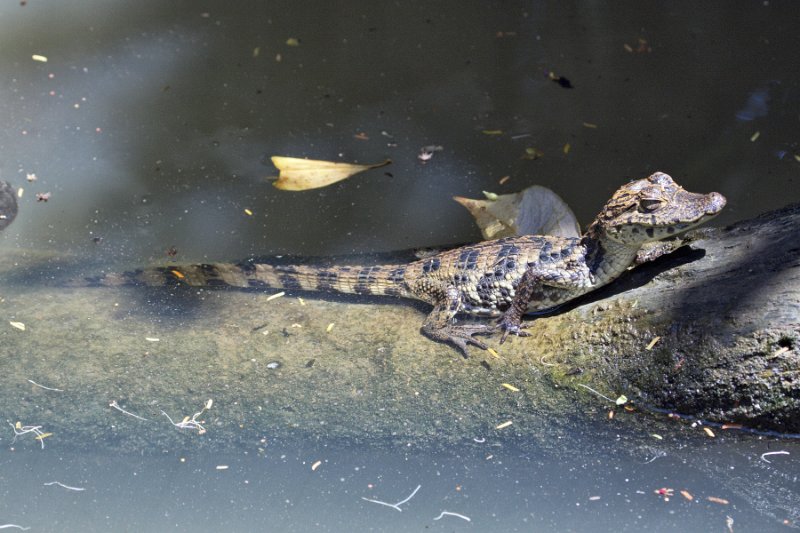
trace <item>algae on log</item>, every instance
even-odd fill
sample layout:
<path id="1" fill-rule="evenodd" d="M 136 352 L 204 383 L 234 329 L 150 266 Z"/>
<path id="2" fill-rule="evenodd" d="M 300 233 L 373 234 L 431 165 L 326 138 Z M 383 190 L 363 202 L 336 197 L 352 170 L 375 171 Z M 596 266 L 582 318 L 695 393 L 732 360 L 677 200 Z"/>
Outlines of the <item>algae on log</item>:
<path id="1" fill-rule="evenodd" d="M 183 446 L 192 433 L 175 431 L 160 411 L 177 420 L 200 410 L 208 399 L 214 399 L 213 409 L 202 414 L 208 433 L 190 445 L 215 449 L 295 439 L 397 443 L 442 447 L 484 438 L 518 439 L 545 449 L 560 450 L 578 427 L 606 419 L 606 409 L 615 407 L 578 386 L 583 383 L 613 399 L 622 393 L 636 402 L 709 419 L 792 432 L 800 431 L 799 386 L 797 371 L 800 208 L 794 207 L 728 228 L 695 233 L 692 246 L 639 267 L 561 314 L 533 321 L 530 338 L 517 338 L 499 347 L 497 335 L 488 340 L 500 353 L 499 359 L 475 348 L 465 361 L 450 347 L 432 342 L 418 333 L 424 315 L 416 306 L 375 299 L 365 303 L 349 298 L 295 298 L 295 293 L 271 301 L 261 292 L 183 288 L 68 288 L 48 286 L 54 272 L 67 277 L 96 274 L 98 269 L 56 257 L 9 249 L 0 252 L 0 303 L 5 319 L 0 325 L 0 417 L 57 434 L 47 444 L 123 451 L 162 450 Z M 616 433 L 623 418 L 628 429 L 644 422 L 642 416 L 622 412 L 603 430 Z M 137 420 L 108 406 L 111 402 L 149 421 Z M 11 326 L 9 321 L 25 323 L 25 332 Z M 63 390 L 50 392 L 28 381 Z M 662 337 L 650 350 L 645 349 L 655 336 Z M 497 429 L 506 420 L 514 424 Z"/>

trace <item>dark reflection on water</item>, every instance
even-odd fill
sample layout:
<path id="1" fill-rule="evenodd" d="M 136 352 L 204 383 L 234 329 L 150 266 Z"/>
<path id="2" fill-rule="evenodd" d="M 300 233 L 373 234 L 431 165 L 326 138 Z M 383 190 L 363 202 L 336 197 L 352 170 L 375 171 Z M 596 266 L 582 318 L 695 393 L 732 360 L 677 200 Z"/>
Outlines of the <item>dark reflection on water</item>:
<path id="1" fill-rule="evenodd" d="M 716 223 L 725 224 L 800 200 L 796 136 L 800 97 L 796 56 L 799 47 L 795 3 L 697 4 L 474 2 L 453 1 L 341 2 L 292 1 L 248 2 L 62 2 L 7 2 L 0 7 L 0 178 L 24 189 L 16 221 L 0 235 L 0 247 L 60 251 L 103 266 L 120 260 L 129 265 L 176 260 L 230 260 L 264 254 L 330 255 L 393 250 L 477 240 L 480 235 L 452 195 L 481 196 L 481 191 L 512 192 L 533 184 L 549 186 L 566 200 L 584 226 L 621 182 L 663 169 L 689 190 L 722 192 L 730 202 Z M 741 441 L 732 438 L 715 448 L 710 440 L 701 470 L 657 446 L 639 463 L 614 455 L 614 442 L 599 442 L 583 459 L 543 457 L 509 447 L 429 454 L 395 450 L 327 449 L 218 457 L 170 452 L 159 458 L 125 458 L 67 454 L 48 450 L 2 453 L 3 520 L 43 530 L 175 530 L 394 531 L 445 529 L 688 531 L 725 530 L 729 515 L 738 531 L 776 525 L 793 512 L 780 496 L 796 483 L 777 462 L 771 467 L 757 457 L 766 450 L 790 450 L 781 440 Z M 286 193 L 269 186 L 270 154 L 365 162 L 393 159 L 393 165 L 314 192 Z M 736 474 L 746 470 L 754 484 L 780 476 L 782 489 L 759 499 Z M 361 497 L 399 501 L 420 483 L 423 489 L 401 511 L 362 501 Z M 589 451 L 596 435 L 576 428 L 575 438 Z M 429 162 L 417 159 L 421 146 L 442 145 Z M 42 484 L 54 480 L 87 488 L 80 493 Z M 452 517 L 432 521 L 443 509 L 472 517 L 472 523 Z M 670 503 L 652 493 L 660 486 L 677 489 Z M 707 494 L 730 499 L 728 507 L 706 501 Z M 544 153 L 536 161 L 523 158 L 527 147 Z M 549 79 L 549 72 L 569 80 L 570 89 Z M 699 496 L 691 503 L 676 492 L 681 488 Z M 36 193 L 50 192 L 50 200 L 37 202 Z"/>

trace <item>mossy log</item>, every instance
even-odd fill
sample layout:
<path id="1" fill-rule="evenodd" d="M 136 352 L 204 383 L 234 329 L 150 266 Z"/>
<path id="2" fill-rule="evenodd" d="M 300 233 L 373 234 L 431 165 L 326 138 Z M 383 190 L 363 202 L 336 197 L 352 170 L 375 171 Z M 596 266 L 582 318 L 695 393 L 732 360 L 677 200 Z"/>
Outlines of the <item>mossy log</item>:
<path id="1" fill-rule="evenodd" d="M 726 228 L 694 232 L 690 245 L 630 271 L 619 280 L 553 316 L 535 319 L 529 330 L 533 335 L 498 345 L 498 338 L 489 338 L 499 357 L 475 348 L 467 361 L 450 347 L 430 341 L 418 333 L 425 307 L 377 299 L 368 301 L 290 294 L 273 300 L 261 292 L 183 288 L 56 288 L 47 283 L 56 271 L 71 276 L 92 268 L 50 255 L 7 249 L 0 253 L 0 306 L 5 320 L 0 325 L 0 416 L 11 422 L 40 426 L 56 435 L 51 445 L 124 450 L 173 449 L 191 441 L 191 446 L 219 448 L 300 438 L 445 446 L 498 434 L 551 448 L 561 447 L 580 417 L 606 420 L 607 411 L 616 407 L 579 384 L 615 399 L 623 394 L 637 406 L 662 409 L 710 420 L 790 433 L 800 432 L 800 396 L 798 320 L 800 301 L 800 207 L 795 206 Z M 209 398 L 215 405 L 198 416 L 207 432 L 173 429 L 163 412 L 177 422 L 199 411 Z M 110 406 L 111 402 L 147 421 L 141 420 Z M 614 422 L 631 414 L 620 409 Z M 24 332 L 9 322 L 25 323 Z M 40 446 L 33 440 L 18 445 Z"/>

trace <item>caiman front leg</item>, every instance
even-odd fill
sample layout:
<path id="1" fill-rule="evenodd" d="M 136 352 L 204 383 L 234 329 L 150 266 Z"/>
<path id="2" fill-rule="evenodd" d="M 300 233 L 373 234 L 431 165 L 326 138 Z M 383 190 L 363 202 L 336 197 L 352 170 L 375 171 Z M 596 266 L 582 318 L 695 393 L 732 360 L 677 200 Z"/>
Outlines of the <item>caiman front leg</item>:
<path id="1" fill-rule="evenodd" d="M 522 317 L 527 311 L 532 302 L 543 303 L 546 291 L 566 291 L 574 295 L 585 293 L 595 285 L 595 279 L 592 273 L 585 267 L 572 268 L 569 273 L 559 270 L 526 270 L 515 289 L 515 295 L 510 306 L 498 322 L 496 328 L 502 329 L 503 333 L 500 343 L 504 342 L 510 333 L 522 337 L 530 336 L 530 334 L 521 330 L 528 326 L 520 324 Z M 570 299 L 566 298 L 560 301 Z"/>
<path id="2" fill-rule="evenodd" d="M 523 338 L 531 335 L 523 330 L 526 326 L 521 323 L 522 317 L 527 310 L 528 304 L 531 300 L 536 289 L 541 285 L 541 281 L 538 275 L 528 269 L 523 275 L 516 287 L 515 294 L 510 306 L 499 320 L 495 327 L 503 331 L 500 344 L 504 343 L 509 334 L 513 334 Z"/>
<path id="3" fill-rule="evenodd" d="M 464 357 L 468 358 L 467 345 L 472 344 L 484 350 L 488 349 L 487 345 L 472 336 L 478 334 L 490 334 L 495 330 L 495 326 L 479 324 L 467 324 L 457 325 L 453 323 L 456 315 L 461 309 L 461 301 L 459 291 L 453 287 L 449 287 L 444 296 L 435 306 L 426 319 L 421 329 L 424 334 L 434 340 L 451 344 L 458 348 Z"/>

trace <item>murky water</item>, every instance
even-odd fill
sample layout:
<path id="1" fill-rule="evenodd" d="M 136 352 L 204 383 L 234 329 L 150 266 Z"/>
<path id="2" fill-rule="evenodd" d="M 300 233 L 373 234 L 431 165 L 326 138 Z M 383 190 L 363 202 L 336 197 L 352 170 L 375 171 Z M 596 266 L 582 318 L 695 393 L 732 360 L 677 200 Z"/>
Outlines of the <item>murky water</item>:
<path id="1" fill-rule="evenodd" d="M 368 253 L 478 240 L 479 233 L 452 195 L 479 197 L 482 191 L 513 192 L 533 184 L 546 185 L 564 198 L 585 226 L 619 184 L 662 169 L 691 191 L 721 191 L 730 202 L 715 224 L 731 223 L 800 200 L 797 124 L 800 105 L 796 52 L 800 47 L 792 2 L 755 2 L 729 10 L 722 4 L 615 2 L 611 5 L 522 2 L 109 2 L 57 1 L 0 4 L 0 178 L 23 190 L 18 218 L 0 234 L 0 253 L 20 266 L 5 264 L 0 285 L 2 388 L 19 394 L 19 403 L 0 406 L 0 416 L 10 424 L 0 438 L 0 525 L 12 523 L 42 531 L 131 530 L 414 531 L 418 530 L 717 531 L 776 530 L 799 520 L 797 477 L 800 449 L 794 441 L 721 431 L 713 440 L 692 426 L 643 417 L 609 427 L 605 405 L 550 423 L 536 419 L 535 405 L 508 403 L 517 424 L 539 424 L 538 443 L 458 430 L 475 427 L 461 420 L 436 420 L 436 398 L 418 408 L 424 415 L 382 426 L 381 416 L 400 416 L 399 402 L 414 400 L 414 383 L 434 371 L 444 393 L 484 369 L 476 362 L 442 358 L 430 367 L 408 367 L 390 351 L 427 350 L 409 328 L 392 329 L 391 315 L 419 320 L 411 308 L 381 309 L 389 332 L 365 330 L 385 342 L 388 353 L 361 354 L 357 330 L 334 342 L 315 337 L 302 346 L 288 329 L 286 354 L 239 333 L 262 325 L 263 296 L 220 293 L 182 300 L 169 294 L 98 291 L 80 299 L 40 285 L 63 268 L 84 271 L 175 261 L 234 260 L 252 255 Z M 298 420 L 286 405 L 246 403 L 235 387 L 282 387 L 266 365 L 278 361 L 288 373 L 313 361 L 318 374 L 308 374 L 321 399 L 352 388 L 349 402 L 313 412 L 320 424 L 298 441 L 283 440 Z M 393 159 L 389 166 L 316 191 L 285 193 L 270 186 L 272 154 L 370 163 Z M 207 436 L 134 421 L 107 407 L 113 399 L 166 425 L 158 410 L 199 409 L 209 396 L 219 403 Z M 59 427 L 50 438 L 15 437 L 12 425 L 21 421 Z M 291 324 L 311 312 L 287 302 L 264 321 Z M 370 313 L 320 304 L 345 323 L 370 322 Z M 370 411 L 375 427 L 350 427 L 346 409 Z M 480 398 L 464 397 L 459 417 L 480 419 Z M 9 321 L 26 321 L 34 341 L 13 341 Z M 204 328 L 211 332 L 169 346 L 169 333 Z M 67 385 L 66 400 L 26 383 L 28 377 L 48 386 Z M 369 397 L 373 370 L 392 397 Z M 130 338 L 163 337 L 161 347 L 133 348 Z M 428 162 L 417 158 L 422 146 L 443 146 Z M 362 499 L 398 503 L 422 486 L 399 510 Z M 97 329 L 107 324 L 92 312 L 119 321 L 113 331 Z M 280 439 L 262 431 L 271 416 Z M 673 488 L 669 502 L 654 490 Z M 345 364 L 337 368 L 330 341 Z M 83 491 L 43 484 L 56 481 Z M 531 161 L 526 148 L 543 154 Z"/>

